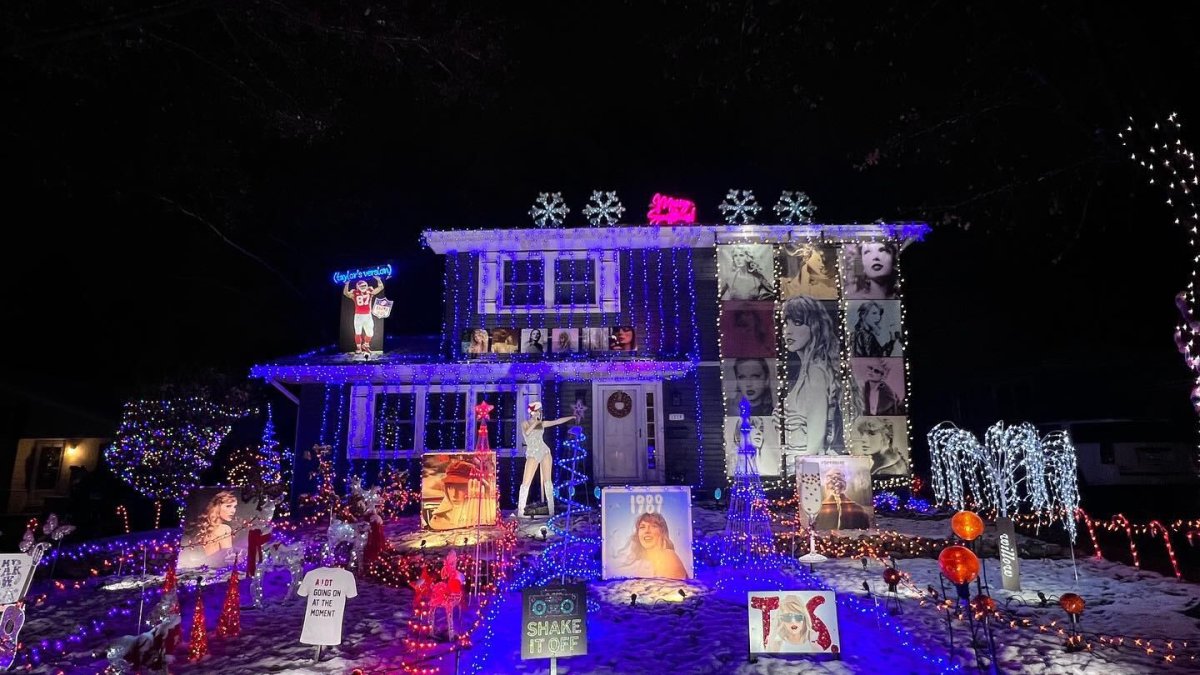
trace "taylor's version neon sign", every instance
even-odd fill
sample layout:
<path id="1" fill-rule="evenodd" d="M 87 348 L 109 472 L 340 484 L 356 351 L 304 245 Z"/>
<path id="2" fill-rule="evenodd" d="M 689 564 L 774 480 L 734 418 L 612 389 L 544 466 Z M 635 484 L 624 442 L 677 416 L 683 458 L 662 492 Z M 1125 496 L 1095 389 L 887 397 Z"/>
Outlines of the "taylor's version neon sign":
<path id="1" fill-rule="evenodd" d="M 390 278 L 393 272 L 393 268 L 391 264 L 383 264 L 375 267 L 354 269 L 342 271 L 335 271 L 332 276 L 334 283 L 338 284 L 342 284 L 360 279 L 367 279 L 373 277 Z"/>
<path id="2" fill-rule="evenodd" d="M 649 223 L 657 225 L 670 225 L 684 223 L 696 223 L 696 207 L 694 203 L 688 200 L 656 193 L 653 195 L 647 216 Z"/>

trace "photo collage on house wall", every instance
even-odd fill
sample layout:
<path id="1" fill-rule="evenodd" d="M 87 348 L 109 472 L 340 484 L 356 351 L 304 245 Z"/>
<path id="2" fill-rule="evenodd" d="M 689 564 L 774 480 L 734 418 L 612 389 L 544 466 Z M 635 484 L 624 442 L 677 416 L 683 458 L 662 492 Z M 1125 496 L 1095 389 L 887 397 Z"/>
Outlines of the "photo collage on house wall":
<path id="1" fill-rule="evenodd" d="M 725 412 L 725 444 L 727 475 L 734 476 L 740 450 L 748 440 L 756 451 L 750 459 L 761 476 L 791 476 L 802 457 L 849 455 L 869 458 L 874 479 L 910 474 L 903 336 L 897 265 L 898 246 L 893 242 L 846 243 L 732 244 L 718 246 L 719 339 Z M 738 408 L 744 398 L 750 406 L 749 433 L 742 431 Z"/>
<path id="2" fill-rule="evenodd" d="M 603 352 L 638 352 L 638 331 L 632 326 L 607 327 L 525 328 L 504 327 L 468 329 L 461 332 L 461 353 L 466 356 L 525 354 L 537 356 Z"/>

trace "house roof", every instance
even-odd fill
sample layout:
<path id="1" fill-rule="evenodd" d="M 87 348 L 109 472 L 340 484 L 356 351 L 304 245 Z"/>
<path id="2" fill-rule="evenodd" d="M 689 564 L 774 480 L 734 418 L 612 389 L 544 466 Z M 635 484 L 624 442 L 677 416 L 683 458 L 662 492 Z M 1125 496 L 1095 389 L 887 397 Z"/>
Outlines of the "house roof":
<path id="1" fill-rule="evenodd" d="M 422 241 L 436 253 L 495 251 L 574 250 L 584 249 L 705 248 L 724 243 L 777 243 L 815 241 L 899 240 L 905 244 L 922 239 L 930 230 L 928 224 L 917 222 L 848 224 L 643 226 L 454 230 L 427 230 L 422 235 Z"/>

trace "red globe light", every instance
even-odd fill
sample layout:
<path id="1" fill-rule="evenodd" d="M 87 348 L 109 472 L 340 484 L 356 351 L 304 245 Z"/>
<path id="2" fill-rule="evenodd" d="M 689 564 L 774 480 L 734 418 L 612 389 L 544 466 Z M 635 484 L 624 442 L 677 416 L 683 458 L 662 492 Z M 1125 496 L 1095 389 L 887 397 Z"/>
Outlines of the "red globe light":
<path id="1" fill-rule="evenodd" d="M 895 586 L 902 580 L 902 574 L 899 570 L 889 567 L 884 569 L 882 576 L 884 583 L 891 587 Z"/>
<path id="2" fill-rule="evenodd" d="M 1080 596 L 1074 593 L 1065 593 L 1060 597 L 1059 602 L 1060 606 L 1069 614 L 1076 617 L 1082 614 L 1086 604 L 1085 600 Z"/>

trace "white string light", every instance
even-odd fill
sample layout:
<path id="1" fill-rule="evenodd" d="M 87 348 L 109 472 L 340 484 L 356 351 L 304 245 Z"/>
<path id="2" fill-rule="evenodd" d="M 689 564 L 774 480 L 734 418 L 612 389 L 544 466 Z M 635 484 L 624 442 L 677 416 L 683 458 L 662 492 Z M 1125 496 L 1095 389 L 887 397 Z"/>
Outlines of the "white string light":
<path id="1" fill-rule="evenodd" d="M 1200 415 L 1200 324 L 1197 312 L 1196 284 L 1200 266 L 1200 248 L 1197 244 L 1198 226 L 1200 222 L 1193 192 L 1200 183 L 1200 178 L 1196 171 L 1194 153 L 1184 146 L 1181 137 L 1181 126 L 1176 113 L 1170 113 L 1165 124 L 1153 124 L 1154 140 L 1146 141 L 1146 153 L 1131 151 L 1130 158 L 1149 173 L 1149 184 L 1164 186 L 1167 193 L 1166 203 L 1174 210 L 1174 224 L 1183 226 L 1186 230 L 1193 257 L 1189 280 L 1184 290 L 1177 295 L 1176 302 L 1182 318 L 1174 336 L 1177 346 L 1194 377 L 1191 402 L 1196 413 Z M 1129 147 L 1135 134 L 1135 123 L 1131 116 L 1129 125 L 1118 135 L 1124 147 Z"/>

